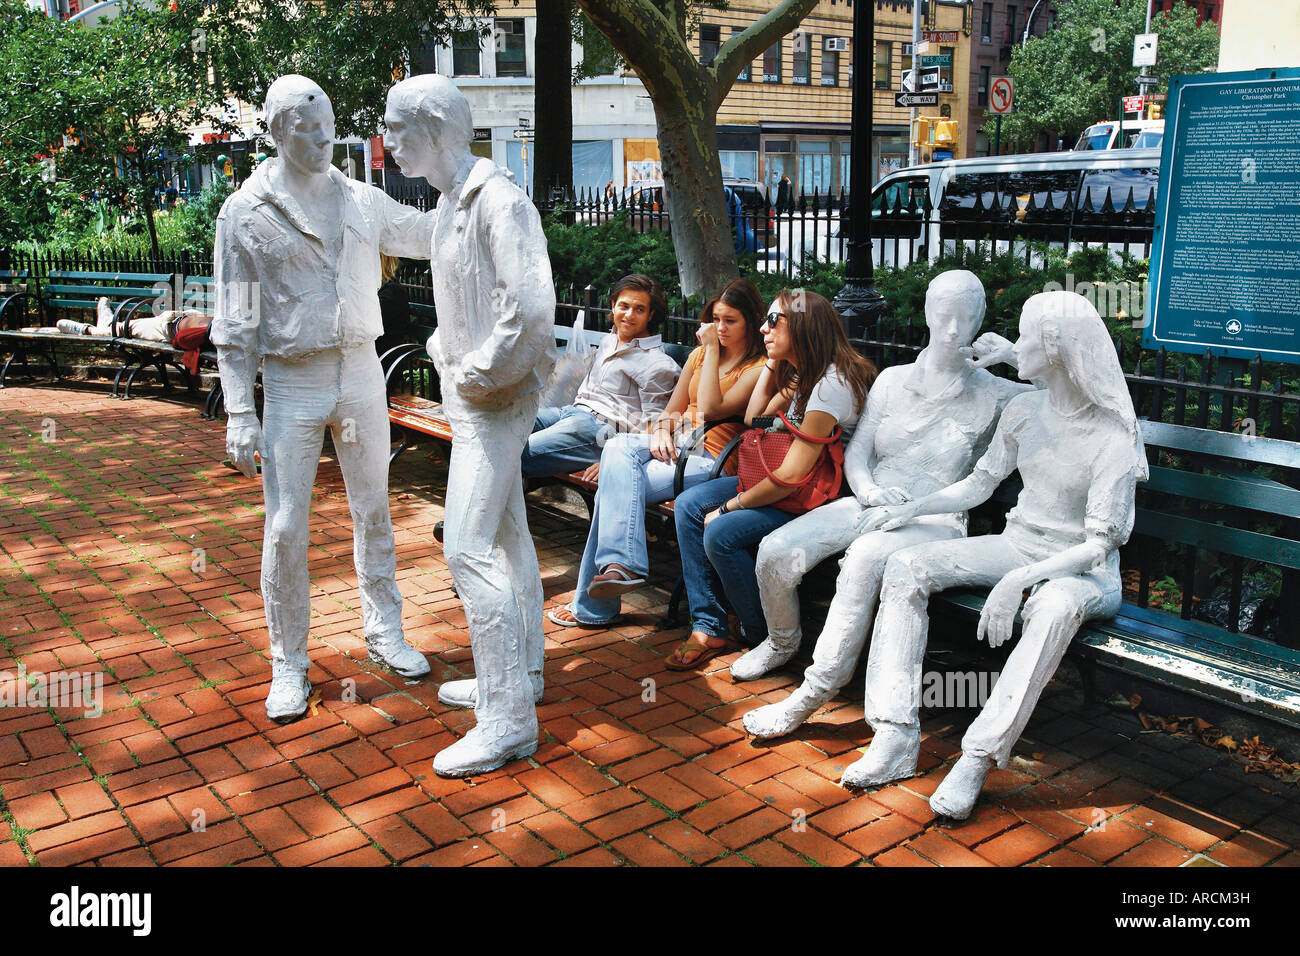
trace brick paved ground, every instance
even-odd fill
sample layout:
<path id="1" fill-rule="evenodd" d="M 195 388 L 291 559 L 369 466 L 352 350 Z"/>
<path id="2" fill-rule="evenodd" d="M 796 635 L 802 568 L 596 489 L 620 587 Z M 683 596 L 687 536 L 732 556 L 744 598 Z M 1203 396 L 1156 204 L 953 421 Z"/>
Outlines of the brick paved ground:
<path id="1" fill-rule="evenodd" d="M 755 747 L 739 729 L 743 712 L 788 694 L 799 671 L 737 686 L 720 658 L 704 674 L 667 672 L 660 660 L 682 633 L 654 629 L 667 592 L 649 589 L 626 626 L 604 632 L 549 628 L 542 743 L 535 757 L 468 782 L 435 778 L 430 759 L 473 719 L 436 702 L 437 683 L 472 671 L 464 618 L 430 529 L 440 515 L 445 465 L 429 447 L 407 453 L 393 473 L 393 502 L 407 633 L 433 660 L 433 679 L 410 684 L 366 664 L 351 563 L 351 532 L 338 470 L 323 460 L 312 521 L 313 681 L 324 697 L 316 716 L 281 728 L 262 711 L 269 666 L 258 580 L 261 488 L 222 466 L 224 424 L 200 421 L 193 406 L 146 398 L 120 403 L 97 391 L 14 387 L 0 393 L 0 670 L 101 672 L 105 713 L 93 718 L 72 707 L 0 708 L 0 864 L 216 864 L 685 865 L 855 864 L 906 865 L 1295 865 L 1300 862 L 1300 807 L 1291 788 L 1247 774 L 1227 757 L 1200 745 L 1140 731 L 1132 716 L 1085 706 L 1071 685 L 1052 684 L 1009 768 L 995 773 L 973 818 L 959 827 L 935 824 L 926 799 L 951 763 L 968 713 L 940 714 L 926 721 L 922 776 L 866 795 L 853 795 L 834 783 L 866 742 L 860 704 L 839 699 L 790 740 Z M 530 511 L 549 598 L 562 600 L 571 592 L 583 529 L 572 517 L 540 501 Z"/>

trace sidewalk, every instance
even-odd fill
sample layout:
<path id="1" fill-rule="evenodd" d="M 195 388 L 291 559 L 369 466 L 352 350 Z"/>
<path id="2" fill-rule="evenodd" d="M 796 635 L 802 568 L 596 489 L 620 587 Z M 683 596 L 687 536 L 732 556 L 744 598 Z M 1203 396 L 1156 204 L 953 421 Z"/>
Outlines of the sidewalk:
<path id="1" fill-rule="evenodd" d="M 673 570 L 663 563 L 625 626 L 604 632 L 548 627 L 542 745 L 534 757 L 467 782 L 437 779 L 430 760 L 473 720 L 436 702 L 437 683 L 472 674 L 468 634 L 431 526 L 440 518 L 446 462 L 431 444 L 405 453 L 392 473 L 392 504 L 407 636 L 431 658 L 433 678 L 411 684 L 366 663 L 351 554 L 351 525 L 338 469 L 323 458 L 312 520 L 312 680 L 322 699 L 314 716 L 284 727 L 268 722 L 263 709 L 269 666 L 259 582 L 261 487 L 224 467 L 224 422 L 202 422 L 193 405 L 143 398 L 121 403 L 98 391 L 16 387 L 0 395 L 0 682 L 18 672 L 102 674 L 104 714 L 94 718 L 79 706 L 0 707 L 0 865 L 118 864 L 747 865 L 1229 865 L 1300 865 L 1300 802 L 1296 787 L 1251 774 L 1219 750 L 1143 730 L 1133 715 L 1085 705 L 1073 685 L 1051 684 L 1008 768 L 994 773 L 971 821 L 937 826 L 926 802 L 953 760 L 970 711 L 941 712 L 926 721 L 921 776 L 867 795 L 853 795 L 834 782 L 868 739 L 860 704 L 839 699 L 789 740 L 755 747 L 740 729 L 744 712 L 787 695 L 799 676 L 795 668 L 758 682 L 733 684 L 726 657 L 710 661 L 708 675 L 669 672 L 660 663 L 683 631 L 656 632 Z M 542 500 L 529 506 L 549 600 L 571 594 L 585 528 Z"/>

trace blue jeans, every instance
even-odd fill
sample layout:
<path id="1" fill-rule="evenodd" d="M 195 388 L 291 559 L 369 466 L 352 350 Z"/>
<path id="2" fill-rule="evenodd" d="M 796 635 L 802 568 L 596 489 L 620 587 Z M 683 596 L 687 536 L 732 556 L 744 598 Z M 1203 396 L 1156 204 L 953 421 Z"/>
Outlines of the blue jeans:
<path id="1" fill-rule="evenodd" d="M 719 598 L 723 594 L 740 621 L 746 644 L 756 645 L 766 637 L 767 630 L 759 592 L 755 561 L 749 550 L 760 542 L 767 534 L 792 520 L 796 516 L 773 507 L 747 508 L 718 516 L 705 528 L 704 519 L 707 514 L 737 494 L 738 478 L 725 476 L 696 485 L 678 497 L 675 503 L 675 519 L 685 587 L 691 614 L 692 629 L 717 637 L 728 636 L 726 612 Z"/>
<path id="2" fill-rule="evenodd" d="M 540 409 L 521 459 L 523 477 L 546 476 L 567 474 L 584 469 L 600 460 L 603 445 L 614 433 L 613 427 L 597 418 L 586 410 L 572 405 L 561 407 L 551 407 Z"/>
<path id="3" fill-rule="evenodd" d="M 593 578 L 610 564 L 618 564 L 637 576 L 644 576 L 650 569 L 645 537 L 645 514 L 647 506 L 672 499 L 675 464 L 659 461 L 650 455 L 650 435 L 643 433 L 623 433 L 606 442 L 600 458 L 600 470 L 590 530 L 580 567 L 575 596 L 570 608 L 576 619 L 587 624 L 606 623 L 618 615 L 622 605 L 618 598 L 598 600 L 588 596 L 587 590 Z M 684 476 L 686 489 L 706 480 L 714 460 L 705 452 L 688 457 Z"/>

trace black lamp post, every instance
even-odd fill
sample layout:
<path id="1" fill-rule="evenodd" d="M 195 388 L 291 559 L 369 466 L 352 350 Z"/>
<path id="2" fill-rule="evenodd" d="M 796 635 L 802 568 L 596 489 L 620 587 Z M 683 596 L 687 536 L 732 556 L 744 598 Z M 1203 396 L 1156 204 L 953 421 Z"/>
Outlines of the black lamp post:
<path id="1" fill-rule="evenodd" d="M 855 0 L 853 16 L 850 169 L 848 226 L 850 235 L 845 273 L 846 283 L 835 298 L 834 304 L 850 337 L 861 338 L 885 309 L 885 299 L 873 286 L 873 276 L 870 202 L 873 116 L 873 53 L 875 0 Z M 859 63 L 858 53 L 864 54 Z"/>

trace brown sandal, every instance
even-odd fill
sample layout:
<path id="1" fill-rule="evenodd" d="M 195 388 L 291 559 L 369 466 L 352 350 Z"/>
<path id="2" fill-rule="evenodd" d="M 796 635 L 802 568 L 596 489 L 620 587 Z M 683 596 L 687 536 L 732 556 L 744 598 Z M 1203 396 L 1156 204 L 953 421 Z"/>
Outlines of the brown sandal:
<path id="1" fill-rule="evenodd" d="M 717 638 L 698 632 L 692 632 L 674 651 L 665 658 L 665 666 L 671 670 L 681 671 L 694 670 L 715 657 L 728 652 L 733 647 L 732 642 L 724 638 Z M 696 651 L 695 655 L 688 660 L 678 659 L 691 651 Z M 707 643 L 712 640 L 720 640 L 721 644 L 715 645 Z M 694 640 L 697 634 L 704 638 L 704 642 Z"/>

